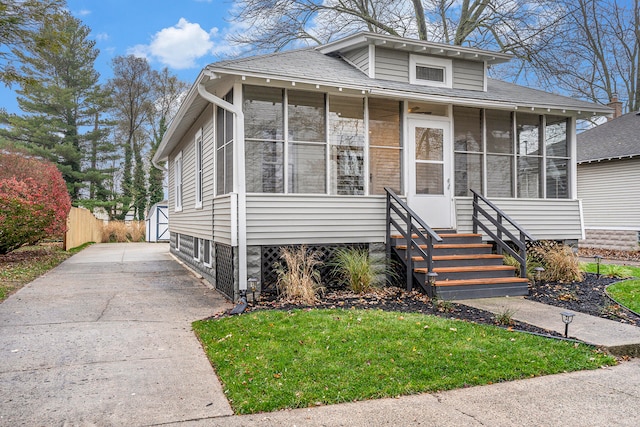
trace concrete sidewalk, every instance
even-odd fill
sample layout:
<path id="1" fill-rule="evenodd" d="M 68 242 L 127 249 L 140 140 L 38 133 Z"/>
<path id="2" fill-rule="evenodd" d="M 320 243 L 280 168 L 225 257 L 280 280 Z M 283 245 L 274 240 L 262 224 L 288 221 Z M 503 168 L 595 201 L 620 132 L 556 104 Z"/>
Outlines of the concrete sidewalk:
<path id="1" fill-rule="evenodd" d="M 230 307 L 219 294 L 203 285 L 170 257 L 167 244 L 100 244 L 89 247 L 69 259 L 56 268 L 23 288 L 0 305 L 0 354 L 3 361 L 0 365 L 0 426 L 114 425 L 119 426 L 151 425 L 197 418 L 230 415 L 231 409 L 222 392 L 219 382 L 191 328 L 190 323 Z"/>
<path id="2" fill-rule="evenodd" d="M 504 313 L 508 310 L 512 315 L 512 319 L 564 334 L 565 326 L 560 313 L 569 311 L 575 314 L 568 330 L 569 336 L 594 345 L 605 348 L 613 354 L 620 356 L 627 356 L 640 357 L 640 327 L 618 322 L 528 300 L 523 297 L 504 297 L 455 301 L 458 303 L 485 310 L 497 314 Z"/>

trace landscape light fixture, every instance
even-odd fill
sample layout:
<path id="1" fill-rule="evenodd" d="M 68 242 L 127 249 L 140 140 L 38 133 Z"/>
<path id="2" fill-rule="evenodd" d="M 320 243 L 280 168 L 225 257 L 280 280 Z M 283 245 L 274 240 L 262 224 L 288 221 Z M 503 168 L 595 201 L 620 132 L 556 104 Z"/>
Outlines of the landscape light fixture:
<path id="1" fill-rule="evenodd" d="M 596 262 L 597 266 L 597 278 L 600 278 L 600 264 L 602 257 L 598 255 L 595 255 L 594 258 Z"/>
<path id="2" fill-rule="evenodd" d="M 247 280 L 248 287 L 252 292 L 252 300 L 254 306 L 255 304 L 256 299 L 255 297 L 255 293 L 257 289 L 258 279 L 256 278 L 250 278 L 248 279 Z"/>
<path id="3" fill-rule="evenodd" d="M 545 270 L 542 266 L 538 266 L 534 268 L 535 274 L 535 279 L 534 284 L 536 281 L 539 285 L 541 282 L 541 276 L 542 274 Z"/>
<path id="4" fill-rule="evenodd" d="M 564 336 L 568 338 L 568 326 L 572 321 L 575 314 L 571 312 L 565 311 L 560 313 L 563 321 L 565 325 L 565 332 Z"/>

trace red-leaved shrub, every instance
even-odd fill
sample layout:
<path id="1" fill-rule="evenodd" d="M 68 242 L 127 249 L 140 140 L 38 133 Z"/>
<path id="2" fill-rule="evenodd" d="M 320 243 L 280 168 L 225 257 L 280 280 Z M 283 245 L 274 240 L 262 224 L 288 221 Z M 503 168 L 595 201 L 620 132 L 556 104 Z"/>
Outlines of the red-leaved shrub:
<path id="1" fill-rule="evenodd" d="M 47 237 L 61 237 L 66 230 L 66 220 L 71 205 L 65 182 L 60 172 L 53 163 L 16 152 L 0 151 L 0 254 L 4 254 L 12 251 L 27 243 L 35 243 Z"/>

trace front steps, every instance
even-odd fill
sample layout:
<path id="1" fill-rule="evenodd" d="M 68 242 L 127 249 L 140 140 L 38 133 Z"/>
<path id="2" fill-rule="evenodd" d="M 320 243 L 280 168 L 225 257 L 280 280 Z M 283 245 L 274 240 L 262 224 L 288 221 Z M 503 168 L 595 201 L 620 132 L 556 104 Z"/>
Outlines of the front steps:
<path id="1" fill-rule="evenodd" d="M 528 294 L 528 280 L 515 277 L 515 268 L 503 265 L 503 257 L 492 253 L 492 245 L 483 243 L 481 234 L 463 234 L 450 230 L 441 232 L 439 236 L 443 239 L 442 243 L 435 244 L 432 257 L 434 272 L 438 274 L 434 286 L 429 285 L 427 274 L 427 262 L 420 256 L 413 256 L 414 268 L 413 277 L 414 283 L 418 285 L 432 297 L 449 300 L 509 296 L 519 296 Z M 406 259 L 407 244 L 401 236 L 391 236 L 391 243 L 398 257 L 402 260 Z"/>

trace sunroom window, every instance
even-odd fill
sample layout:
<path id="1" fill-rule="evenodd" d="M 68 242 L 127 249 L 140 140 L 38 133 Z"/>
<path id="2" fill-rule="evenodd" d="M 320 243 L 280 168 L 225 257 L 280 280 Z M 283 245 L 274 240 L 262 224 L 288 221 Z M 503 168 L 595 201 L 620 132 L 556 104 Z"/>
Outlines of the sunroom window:
<path id="1" fill-rule="evenodd" d="M 330 97 L 329 120 L 330 161 L 331 185 L 330 194 L 353 195 L 364 195 L 364 146 L 365 142 L 364 117 L 364 98 Z"/>
<path id="2" fill-rule="evenodd" d="M 226 194 L 233 191 L 233 144 L 234 140 L 233 117 L 233 113 L 222 108 L 218 107 L 216 113 L 216 190 L 217 194 Z M 233 91 L 230 91 L 224 98 L 225 101 L 233 103 Z"/>
<path id="3" fill-rule="evenodd" d="M 454 107 L 455 161 L 455 196 L 470 196 L 469 189 L 475 189 L 491 197 L 513 197 L 524 198 L 569 198 L 568 180 L 570 160 L 568 146 L 568 134 L 569 118 L 559 116 L 546 116 L 526 113 L 458 107 Z M 487 183 L 483 191 L 483 182 Z"/>
<path id="4" fill-rule="evenodd" d="M 293 193 L 355 195 L 364 195 L 366 187 L 366 168 L 369 167 L 369 194 L 384 194 L 384 187 L 389 186 L 401 192 L 401 167 L 402 151 L 400 121 L 402 102 L 369 99 L 369 123 L 365 122 L 367 101 L 364 97 L 331 96 L 318 92 L 291 90 L 245 85 L 243 92 L 243 107 L 245 118 L 245 140 L 246 190 L 251 193 Z M 366 161 L 367 139 L 369 143 L 369 165 Z M 369 127 L 368 137 L 365 129 Z"/>
<path id="5" fill-rule="evenodd" d="M 325 95 L 321 93 L 308 92 L 289 90 L 287 108 L 288 114 L 288 166 L 289 184 L 288 189 L 290 193 L 326 193 L 326 132 Z"/>

